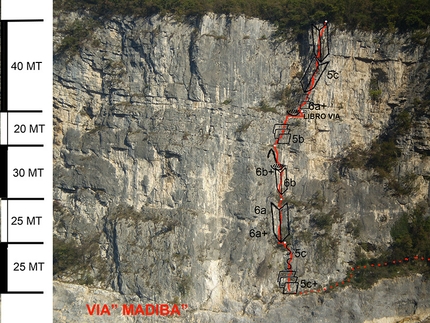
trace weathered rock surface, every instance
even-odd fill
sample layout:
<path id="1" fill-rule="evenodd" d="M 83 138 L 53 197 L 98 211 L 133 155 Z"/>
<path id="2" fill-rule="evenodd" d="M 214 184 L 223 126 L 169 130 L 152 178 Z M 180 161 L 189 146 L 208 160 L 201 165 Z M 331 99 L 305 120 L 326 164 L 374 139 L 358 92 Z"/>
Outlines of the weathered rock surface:
<path id="1" fill-rule="evenodd" d="M 86 322 L 147 322 L 152 319 L 158 322 L 273 322 L 364 322 L 399 322 L 403 318 L 408 317 L 407 322 L 422 322 L 430 317 L 430 285 L 419 276 L 388 280 L 382 280 L 369 290 L 358 290 L 348 287 L 339 291 L 327 293 L 320 295 L 315 294 L 306 296 L 292 297 L 287 300 L 274 297 L 271 303 L 266 303 L 259 299 L 249 299 L 244 305 L 232 300 L 224 300 L 223 307 L 216 311 L 191 307 L 187 310 L 182 310 L 181 315 L 165 316 L 124 315 L 122 311 L 123 304 L 127 305 L 134 304 L 136 309 L 139 303 L 145 308 L 146 302 L 136 296 L 125 296 L 120 293 L 57 282 L 54 283 L 54 292 L 56 296 L 54 302 L 54 317 L 56 322 L 77 322 L 77 317 L 85 317 Z M 112 310 L 109 314 L 88 316 L 87 304 L 91 305 L 96 304 L 118 304 L 118 310 Z"/>
<path id="2" fill-rule="evenodd" d="M 323 296 L 290 297 L 282 294 L 276 284 L 277 273 L 286 267 L 285 252 L 278 247 L 272 234 L 260 239 L 249 237 L 250 229 L 271 231 L 270 202 L 278 202 L 274 177 L 257 176 L 256 167 L 269 169 L 274 160 L 266 157 L 274 141 L 273 126 L 283 122 L 287 109 L 295 108 L 301 92 L 300 79 L 309 63 L 310 41 L 299 44 L 294 41 L 278 42 L 270 38 L 275 28 L 262 20 L 208 15 L 195 23 L 178 22 L 169 17 L 144 19 L 114 18 L 94 33 L 101 43 L 97 48 L 86 44 L 79 55 L 70 59 L 58 57 L 54 64 L 55 171 L 54 196 L 56 201 L 55 236 L 79 244 L 90 239 L 96 240 L 98 257 L 90 273 L 98 290 L 57 282 L 54 290 L 56 322 L 103 322 L 109 318 L 89 318 L 84 304 L 92 302 L 179 301 L 190 305 L 186 322 L 279 322 L 288 317 L 290 322 L 360 322 L 387 317 L 400 317 L 428 311 L 430 284 L 421 278 L 414 277 L 381 282 L 369 291 L 358 291 L 350 288 Z M 307 251 L 307 257 L 293 261 L 299 277 L 318 281 L 321 286 L 343 279 L 360 243 L 371 243 L 376 249 L 367 252 L 369 257 L 379 255 L 391 243 L 390 228 L 401 212 L 428 198 L 429 150 L 428 116 L 423 115 L 419 126 L 398 142 L 403 152 L 398 174 L 416 172 L 418 189 L 406 197 L 396 198 L 367 170 L 339 170 L 339 159 L 353 147 L 367 148 L 388 127 L 393 110 L 403 108 L 425 90 L 416 86 L 417 79 L 427 77 L 429 70 L 424 47 L 412 45 L 406 36 L 339 31 L 332 27 L 329 68 L 339 73 L 339 79 L 321 78 L 310 100 L 327 105 L 321 113 L 339 115 L 337 119 L 290 120 L 291 133 L 303 136 L 305 142 L 280 149 L 282 161 L 297 184 L 286 197 L 294 207 L 291 211 L 292 246 Z M 372 100 L 368 88 L 375 77 L 381 90 L 379 100 Z M 324 227 L 317 227 L 311 219 L 322 214 L 330 214 L 330 223 Z M 79 280 L 70 272 L 55 278 L 66 282 Z M 140 322 L 146 319 L 118 317 L 114 321 Z M 255 214 L 255 206 L 267 209 L 267 214 Z"/>

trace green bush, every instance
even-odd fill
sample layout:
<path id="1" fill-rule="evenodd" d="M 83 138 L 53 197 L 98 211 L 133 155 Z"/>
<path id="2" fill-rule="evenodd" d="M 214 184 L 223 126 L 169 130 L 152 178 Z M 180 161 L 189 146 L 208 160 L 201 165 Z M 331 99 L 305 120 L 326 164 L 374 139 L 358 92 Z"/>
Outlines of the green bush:
<path id="1" fill-rule="evenodd" d="M 101 260 L 99 253 L 98 237 L 94 237 L 94 239 L 86 239 L 80 244 L 78 244 L 74 241 L 66 241 L 54 236 L 53 241 L 53 275 L 58 277 L 63 275 L 73 277 L 73 281 L 76 283 L 89 285 L 94 283 L 93 268 L 98 268 L 98 279 L 103 280 L 103 275 L 105 275 L 105 264 Z"/>
<path id="2" fill-rule="evenodd" d="M 372 77 L 370 81 L 369 90 L 369 94 L 372 101 L 379 101 L 380 97 L 381 99 L 382 91 L 379 87 L 379 83 L 378 78 L 374 77 Z"/>
<path id="3" fill-rule="evenodd" d="M 345 232 L 352 235 L 353 238 L 357 239 L 360 235 L 360 234 L 362 227 L 361 223 L 359 221 L 354 219 L 349 222 L 346 223 L 345 228 Z"/>
<path id="4" fill-rule="evenodd" d="M 391 170 L 393 166 L 395 166 L 399 157 L 401 153 L 400 149 L 396 147 L 393 137 L 388 140 L 383 140 L 375 141 L 372 145 L 368 153 L 369 158 L 366 164 L 367 167 L 373 169 L 382 177 L 387 177 Z"/>
<path id="5" fill-rule="evenodd" d="M 77 54 L 84 43 L 93 37 L 95 29 L 101 25 L 99 21 L 89 17 L 82 19 L 78 19 L 74 21 L 70 24 L 66 26 L 62 31 L 60 27 L 60 31 L 63 35 L 63 38 L 57 50 L 57 54 L 62 54 L 66 53 L 70 56 Z M 93 40 L 92 44 L 96 44 L 98 40 Z"/>
<path id="6" fill-rule="evenodd" d="M 400 276 L 404 276 L 411 272 L 411 268 L 415 265 L 411 264 L 394 266 L 392 265 L 378 267 L 378 266 L 371 267 L 370 264 L 384 263 L 377 259 L 365 259 L 363 258 L 356 262 L 356 266 L 360 266 L 360 269 L 356 269 L 352 272 L 353 276 L 351 280 L 351 285 L 357 288 L 362 289 L 366 289 L 370 288 L 379 280 L 383 278 L 392 278 Z"/>
<path id="7" fill-rule="evenodd" d="M 268 112 L 277 113 L 277 112 L 276 108 L 269 106 L 269 105 L 266 100 L 261 100 L 263 101 L 260 101 L 259 107 L 255 110 L 260 111 L 266 113 Z"/>
<path id="8" fill-rule="evenodd" d="M 374 89 L 376 90 L 370 90 L 369 93 L 370 96 L 372 101 L 377 101 L 381 98 L 382 92 L 382 90 L 378 89 Z"/>
<path id="9" fill-rule="evenodd" d="M 380 279 L 385 278 L 391 278 L 409 275 L 412 273 L 420 273 L 426 275 L 430 275 L 430 267 L 427 261 L 412 260 L 414 256 L 423 256 L 427 259 L 430 255 L 430 217 L 425 216 L 427 205 L 421 204 L 411 211 L 407 213 L 403 213 L 391 228 L 391 236 L 393 241 L 390 250 L 378 258 L 369 259 L 365 258 L 363 253 L 356 253 L 359 258 L 354 265 L 353 277 L 351 282 L 354 287 L 364 289 L 369 288 Z M 411 260 L 405 263 L 399 264 L 397 260 L 403 260 L 406 256 Z M 392 264 L 394 259 L 397 264 Z M 377 264 L 381 264 L 380 268 Z M 375 265 L 372 268 L 371 264 Z"/>
<path id="10" fill-rule="evenodd" d="M 428 116 L 430 112 L 429 106 L 430 108 L 430 91 L 428 91 L 421 100 L 420 98 L 415 98 L 413 102 L 414 110 L 413 117 L 415 120 L 419 120 L 423 117 L 428 117 Z M 428 76 L 427 78 L 430 78 L 430 72 Z"/>
<path id="11" fill-rule="evenodd" d="M 67 242 L 54 237 L 53 242 L 53 274 L 56 275 L 66 271 L 76 266 L 81 262 L 82 256 L 77 245 L 73 242 Z"/>
<path id="12" fill-rule="evenodd" d="M 405 135 L 409 133 L 412 128 L 412 117 L 409 111 L 405 110 L 402 110 L 401 112 L 396 115 L 395 119 L 394 128 L 394 132 L 398 135 Z"/>
<path id="13" fill-rule="evenodd" d="M 411 37 L 412 42 L 418 45 L 425 45 L 426 41 L 429 36 L 428 32 L 426 32 L 422 30 L 418 30 L 413 33 Z"/>
<path id="14" fill-rule="evenodd" d="M 398 196 L 406 196 L 416 192 L 418 186 L 414 183 L 418 176 L 414 173 L 407 173 L 406 175 L 402 176 L 401 175 L 398 179 L 391 175 L 389 177 L 388 185 L 387 185 L 389 189 L 393 190 L 393 195 Z"/>
<path id="15" fill-rule="evenodd" d="M 430 217 L 425 217 L 426 207 L 422 205 L 420 205 L 410 212 L 402 214 L 400 218 L 393 226 L 391 230 L 391 234 L 393 241 L 392 249 L 394 258 L 401 258 L 407 256 L 421 255 L 430 256 Z"/>
<path id="16" fill-rule="evenodd" d="M 311 217 L 311 223 L 316 227 L 320 229 L 323 229 L 327 231 L 330 231 L 333 223 L 334 223 L 334 221 L 330 213 L 326 213 L 328 214 L 321 214 L 314 216 Z"/>
<path id="17" fill-rule="evenodd" d="M 312 207 L 319 210 L 321 212 L 326 202 L 326 200 L 321 190 L 317 190 L 308 201 L 308 204 Z"/>
<path id="18" fill-rule="evenodd" d="M 364 168 L 365 165 L 367 160 L 367 153 L 360 148 L 359 147 L 355 147 L 350 150 L 350 151 L 346 156 L 342 158 L 341 163 L 341 168 L 353 169 L 356 168 Z"/>

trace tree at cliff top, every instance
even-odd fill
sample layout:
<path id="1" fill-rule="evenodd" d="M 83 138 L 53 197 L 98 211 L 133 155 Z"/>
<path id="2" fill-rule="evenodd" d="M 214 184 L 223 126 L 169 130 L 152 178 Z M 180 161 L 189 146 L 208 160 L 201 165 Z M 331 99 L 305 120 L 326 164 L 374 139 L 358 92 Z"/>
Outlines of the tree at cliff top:
<path id="1" fill-rule="evenodd" d="M 359 28 L 367 30 L 377 30 L 384 29 L 393 30 L 398 27 L 401 31 L 420 29 L 425 28 L 430 25 L 430 9 L 428 5 L 428 0 L 366 0 L 360 1 L 342 0 L 198 0 L 54 0 L 54 8 L 57 12 L 66 11 L 87 11 L 95 17 L 108 18 L 114 14 L 140 16 L 147 16 L 155 14 L 174 14 L 180 16 L 198 16 L 210 12 L 222 14 L 242 14 L 268 20 L 278 25 L 280 29 L 291 28 L 297 32 L 307 29 L 310 24 L 327 19 L 340 26 L 345 26 L 350 29 Z"/>

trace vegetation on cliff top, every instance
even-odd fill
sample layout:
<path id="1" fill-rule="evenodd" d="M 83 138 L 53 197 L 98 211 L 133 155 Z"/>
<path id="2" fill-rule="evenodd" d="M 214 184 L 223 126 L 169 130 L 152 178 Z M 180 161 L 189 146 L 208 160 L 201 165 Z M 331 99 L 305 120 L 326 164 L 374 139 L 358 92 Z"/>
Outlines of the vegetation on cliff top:
<path id="1" fill-rule="evenodd" d="M 425 28 L 430 25 L 430 8 L 427 0 L 365 0 L 361 1 L 343 0 L 54 0 L 54 8 L 57 12 L 66 11 L 88 11 L 93 17 L 108 18 L 115 15 L 149 16 L 155 14 L 172 14 L 180 16 L 200 16 L 208 12 L 237 15 L 241 14 L 270 21 L 279 27 L 279 31 L 290 27 L 297 32 L 307 30 L 312 23 L 319 22 L 326 19 L 339 26 L 344 26 L 348 28 L 359 28 L 367 30 L 377 30 L 384 29 L 393 30 L 397 28 L 402 31 L 420 29 Z"/>

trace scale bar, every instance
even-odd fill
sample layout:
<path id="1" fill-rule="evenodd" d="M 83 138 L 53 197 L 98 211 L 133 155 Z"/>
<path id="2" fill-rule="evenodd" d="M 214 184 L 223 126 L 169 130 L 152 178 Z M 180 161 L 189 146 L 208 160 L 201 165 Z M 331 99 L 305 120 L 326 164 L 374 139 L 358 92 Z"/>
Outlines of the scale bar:
<path id="1" fill-rule="evenodd" d="M 43 113 L 43 110 L 10 110 L 6 111 L 2 111 L 0 112 L 15 113 Z"/>
<path id="2" fill-rule="evenodd" d="M 0 293 L 7 292 L 8 288 L 8 245 L 9 244 L 1 242 L 3 243 L 0 243 L 0 258 L 2 261 L 2 268 L 3 266 L 2 274 L 0 278 Z"/>
<path id="3" fill-rule="evenodd" d="M 0 20 L 3 22 L 42 22 L 45 20 L 41 19 L 8 19 L 4 20 Z"/>
<path id="4" fill-rule="evenodd" d="M 8 144 L 7 147 L 25 147 L 29 148 L 34 147 L 44 147 L 44 145 L 42 144 Z"/>
<path id="5" fill-rule="evenodd" d="M 12 244 L 24 245 L 35 244 L 39 245 L 44 243 L 42 242 L 0 242 L 0 259 L 2 259 L 1 265 L 4 267 L 2 271 L 2 275 L 0 277 L 0 294 L 43 294 L 43 291 L 9 291 L 8 288 L 8 246 Z"/>
<path id="6" fill-rule="evenodd" d="M 43 198 L 18 198 L 4 197 L 0 197 L 1 200 L 18 201 L 42 201 L 45 199 Z"/>
<path id="7" fill-rule="evenodd" d="M 0 291 L 0 294 L 44 294 L 44 292 L 42 291 L 4 291 Z"/>
<path id="8" fill-rule="evenodd" d="M 7 146 L 5 145 L 0 145 L 0 156 L 3 161 L 3 167 L 1 167 L 0 174 L 1 174 L 2 182 L 0 185 L 0 197 L 7 196 L 8 194 L 8 153 Z M 3 99 L 2 101 L 2 107 L 3 105 Z"/>
<path id="9" fill-rule="evenodd" d="M 2 61 L 1 68 L 1 112 L 8 112 L 8 69 L 9 65 L 8 60 L 8 25 L 7 21 L 2 20 L 1 23 L 1 63 Z"/>
<path id="10" fill-rule="evenodd" d="M 8 56 L 8 22 L 43 22 L 43 19 L 11 19 L 9 20 L 1 20 L 1 63 L 2 61 L 1 68 L 1 107 L 0 112 L 9 112 L 8 109 L 8 71 L 9 67 Z"/>
<path id="11" fill-rule="evenodd" d="M 0 244 L 17 245 L 28 245 L 26 244 L 39 245 L 44 244 L 44 242 L 1 242 Z"/>
<path id="12" fill-rule="evenodd" d="M 52 131 L 41 131 L 42 126 L 52 124 L 52 68 L 52 0 L 40 0 L 35 7 L 33 0 L 2 0 L 2 17 L 0 17 L 0 30 L 1 62 L 0 71 L 1 91 L 0 106 L 1 128 L 0 155 L 1 164 L 0 171 L 1 228 L 0 251 L 0 271 L 1 323 L 33 322 L 37 317 L 44 322 L 53 322 L 52 302 L 52 225 L 52 221 L 36 221 L 42 217 L 29 217 L 27 229 L 13 225 L 14 217 L 26 213 L 42 214 L 52 219 Z M 15 123 L 26 126 L 26 131 L 13 131 Z M 16 69 L 11 68 L 12 63 L 21 61 Z M 16 167 L 19 173 L 12 171 Z"/>
<path id="13" fill-rule="evenodd" d="M 20 148 L 25 147 L 29 148 L 38 147 L 44 147 L 44 145 L 42 144 L 1 144 L 0 147 L 0 154 L 3 154 L 0 156 L 4 157 L 3 153 L 4 154 L 7 154 L 7 148 L 9 147 L 16 148 L 16 147 Z"/>

